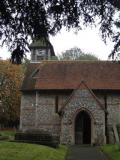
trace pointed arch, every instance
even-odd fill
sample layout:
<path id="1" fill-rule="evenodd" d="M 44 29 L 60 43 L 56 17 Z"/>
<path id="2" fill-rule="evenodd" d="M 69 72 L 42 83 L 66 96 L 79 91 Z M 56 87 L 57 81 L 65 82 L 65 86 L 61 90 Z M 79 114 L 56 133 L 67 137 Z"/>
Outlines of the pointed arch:
<path id="1" fill-rule="evenodd" d="M 74 123 L 74 130 L 75 144 L 91 144 L 91 129 L 92 131 L 91 127 L 92 125 L 91 121 L 92 122 L 90 114 L 85 110 L 83 109 L 79 112 L 78 112 L 75 118 Z"/>

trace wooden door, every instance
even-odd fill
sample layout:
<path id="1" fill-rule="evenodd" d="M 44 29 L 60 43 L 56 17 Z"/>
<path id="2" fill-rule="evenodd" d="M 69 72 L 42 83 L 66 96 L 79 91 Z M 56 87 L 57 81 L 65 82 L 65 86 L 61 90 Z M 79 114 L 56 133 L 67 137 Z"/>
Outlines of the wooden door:
<path id="1" fill-rule="evenodd" d="M 84 111 L 82 111 L 76 116 L 75 123 L 75 144 L 90 144 L 91 142 L 91 121 L 90 117 L 88 113 Z"/>

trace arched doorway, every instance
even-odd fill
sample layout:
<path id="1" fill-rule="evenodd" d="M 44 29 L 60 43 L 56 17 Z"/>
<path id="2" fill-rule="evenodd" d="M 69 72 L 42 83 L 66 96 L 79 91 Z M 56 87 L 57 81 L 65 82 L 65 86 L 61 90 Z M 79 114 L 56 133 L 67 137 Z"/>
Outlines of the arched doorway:
<path id="1" fill-rule="evenodd" d="M 78 113 L 75 119 L 75 144 L 91 144 L 91 119 L 89 114 L 85 111 L 80 111 L 82 112 Z"/>

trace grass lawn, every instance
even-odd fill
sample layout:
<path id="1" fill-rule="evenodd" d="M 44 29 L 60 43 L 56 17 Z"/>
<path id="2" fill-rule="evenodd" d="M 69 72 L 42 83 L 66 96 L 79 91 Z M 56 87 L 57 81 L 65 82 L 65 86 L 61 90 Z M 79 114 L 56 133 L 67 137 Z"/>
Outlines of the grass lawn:
<path id="1" fill-rule="evenodd" d="M 13 130 L 0 130 L 0 135 L 5 136 L 14 136 L 16 132 Z"/>
<path id="2" fill-rule="evenodd" d="M 107 154 L 110 159 L 111 160 L 120 160 L 120 152 L 117 147 L 116 145 L 104 145 L 106 146 L 102 146 L 101 148 L 103 152 Z"/>
<path id="3" fill-rule="evenodd" d="M 15 130 L 0 130 L 0 140 L 14 140 L 15 132 L 16 134 Z"/>
<path id="4" fill-rule="evenodd" d="M 10 142 L 0 141 L 0 160 L 64 160 L 65 158 L 65 156 L 67 152 L 67 147 L 63 146 L 60 146 L 60 147 L 56 149 L 45 146 L 33 144 L 19 143 L 14 142 Z"/>

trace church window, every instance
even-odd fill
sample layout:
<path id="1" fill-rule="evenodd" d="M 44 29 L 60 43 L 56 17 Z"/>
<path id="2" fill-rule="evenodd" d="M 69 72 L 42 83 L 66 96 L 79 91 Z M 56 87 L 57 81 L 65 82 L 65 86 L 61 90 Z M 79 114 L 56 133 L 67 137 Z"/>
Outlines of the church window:
<path id="1" fill-rule="evenodd" d="M 55 113 L 58 113 L 58 96 L 56 96 L 55 99 Z"/>

